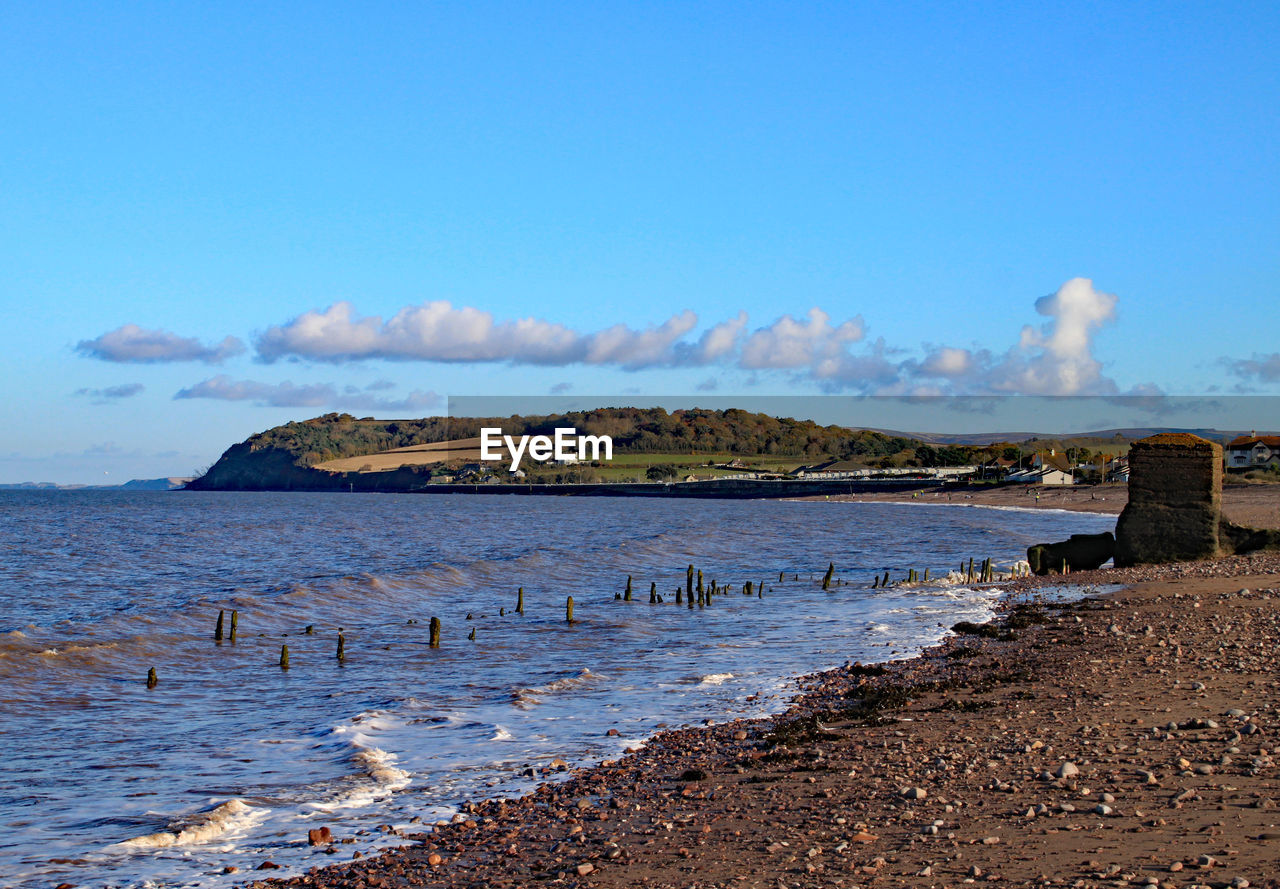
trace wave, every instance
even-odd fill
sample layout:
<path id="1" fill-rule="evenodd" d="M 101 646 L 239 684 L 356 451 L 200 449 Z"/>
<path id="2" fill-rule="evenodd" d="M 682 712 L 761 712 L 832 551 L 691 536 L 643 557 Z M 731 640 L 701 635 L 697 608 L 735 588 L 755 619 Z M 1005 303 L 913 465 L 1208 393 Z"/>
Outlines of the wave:
<path id="1" fill-rule="evenodd" d="M 208 810 L 180 820 L 172 824 L 168 830 L 133 838 L 116 844 L 109 848 L 137 850 L 166 848 L 206 843 L 233 832 L 249 828 L 264 816 L 265 812 L 248 805 L 242 800 L 233 798 Z"/>
<path id="2" fill-rule="evenodd" d="M 719 686 L 731 679 L 735 678 L 733 673 L 727 672 L 709 674 L 701 677 L 698 684 L 701 686 Z"/>
<path id="3" fill-rule="evenodd" d="M 600 674 L 594 673 L 588 668 L 584 668 L 576 674 L 555 680 L 543 686 L 520 688 L 512 693 L 512 703 L 519 708 L 524 709 L 543 703 L 543 698 L 554 696 L 584 685 L 598 681 L 604 678 Z"/>

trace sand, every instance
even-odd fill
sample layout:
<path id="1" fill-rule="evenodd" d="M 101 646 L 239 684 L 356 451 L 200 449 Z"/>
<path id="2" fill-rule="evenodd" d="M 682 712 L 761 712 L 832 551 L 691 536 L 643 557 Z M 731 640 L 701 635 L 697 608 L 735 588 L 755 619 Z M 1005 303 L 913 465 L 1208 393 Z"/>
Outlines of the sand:
<path id="1" fill-rule="evenodd" d="M 1114 514 L 1118 515 L 1127 502 L 1127 486 L 1122 483 L 1092 486 L 1026 486 L 978 487 L 947 493 L 940 488 L 923 490 L 917 499 L 899 492 L 847 495 L 828 498 L 834 500 L 901 502 L 949 502 L 957 504 L 1061 509 Z M 1227 485 L 1223 490 L 1222 507 L 1224 516 L 1237 523 L 1260 528 L 1280 528 L 1280 484 Z"/>
<path id="2" fill-rule="evenodd" d="M 1280 641 L 1280 553 L 1196 563 L 1075 574 L 1075 584 L 1123 583 L 1126 589 L 1069 607 L 1030 605 L 1009 610 L 1000 638 L 963 634 L 916 658 L 881 669 L 848 667 L 805 678 L 803 695 L 784 716 L 666 732 L 638 751 L 516 800 L 469 804 L 456 823 L 407 840 L 403 850 L 312 872 L 289 884 L 332 887 L 509 887 L 537 885 L 619 887 L 955 887 L 966 885 L 1094 887 L 1130 885 L 1280 887 L 1280 686 L 1274 660 Z M 1014 598 L 1030 602 L 1050 577 L 1020 581 Z M 317 864 L 334 861 L 317 846 Z"/>

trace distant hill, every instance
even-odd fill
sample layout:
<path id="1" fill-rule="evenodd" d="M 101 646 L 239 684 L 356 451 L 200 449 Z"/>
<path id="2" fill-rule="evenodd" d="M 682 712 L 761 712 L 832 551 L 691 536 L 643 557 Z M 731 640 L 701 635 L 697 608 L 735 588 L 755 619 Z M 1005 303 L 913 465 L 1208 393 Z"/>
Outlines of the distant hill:
<path id="1" fill-rule="evenodd" d="M 790 458 L 790 467 L 836 460 L 880 467 L 953 466 L 1014 459 L 1032 450 L 1056 449 L 1074 459 L 1088 459 L 1090 453 L 1123 454 L 1132 440 L 1165 431 L 1189 431 L 1220 441 L 1236 434 L 1207 429 L 1124 428 L 1065 434 L 1014 432 L 968 434 L 916 433 L 843 427 L 738 410 L 607 408 L 554 415 L 380 420 L 336 413 L 270 428 L 228 448 L 206 473 L 186 486 L 195 490 L 350 490 L 399 491 L 423 488 L 435 474 L 446 474 L 478 461 L 477 440 L 482 427 L 501 427 L 507 435 L 550 435 L 556 427 L 572 426 L 581 434 L 612 436 L 615 456 L 651 455 L 690 468 L 710 457 L 768 464 L 770 472 Z M 571 479 L 548 476 L 548 466 L 528 466 L 527 481 L 558 482 Z"/>
<path id="2" fill-rule="evenodd" d="M 63 485 L 47 482 L 33 482 L 0 484 L 0 489 L 7 490 L 80 490 L 103 491 L 123 490 L 134 491 L 171 491 L 183 489 L 189 482 L 193 481 L 193 477 L 167 477 L 151 479 L 134 479 L 119 485 Z"/>
<path id="3" fill-rule="evenodd" d="M 966 434 L 938 433 L 915 433 L 881 429 L 873 430 L 889 436 L 914 439 L 933 444 L 950 444 L 976 446 L 980 447 L 998 443 L 1022 444 L 1029 441 L 1048 442 L 1069 442 L 1083 446 L 1097 446 L 1122 440 L 1127 442 L 1157 434 L 1170 432 L 1191 433 L 1208 440 L 1224 443 L 1244 433 L 1237 431 L 1226 431 L 1203 428 L 1143 427 L 1113 429 L 1066 433 L 1028 432 L 989 432 Z"/>
<path id="4" fill-rule="evenodd" d="M 612 436 L 615 454 L 665 454 L 794 457 L 797 464 L 831 457 L 872 459 L 911 453 L 918 442 L 870 431 L 735 410 L 691 410 L 670 412 L 660 409 L 610 408 L 543 416 L 491 418 L 427 418 L 411 420 L 378 420 L 337 413 L 267 429 L 228 449 L 210 469 L 187 488 L 201 490 L 403 490 L 424 486 L 434 469 L 431 463 L 407 466 L 396 460 L 351 460 L 409 450 L 428 451 L 424 446 L 477 438 L 482 427 L 500 427 L 509 435 L 550 434 L 558 427 L 574 426 L 580 434 Z M 389 466 L 385 471 L 359 471 L 367 462 L 369 470 Z"/>

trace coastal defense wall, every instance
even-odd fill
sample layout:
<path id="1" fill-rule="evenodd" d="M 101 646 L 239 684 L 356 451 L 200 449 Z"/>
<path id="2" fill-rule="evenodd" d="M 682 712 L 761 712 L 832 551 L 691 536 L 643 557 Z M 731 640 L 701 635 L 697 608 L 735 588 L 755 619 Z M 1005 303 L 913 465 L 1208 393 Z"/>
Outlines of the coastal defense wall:
<path id="1" fill-rule="evenodd" d="M 1220 445 L 1186 433 L 1166 433 L 1139 440 L 1132 445 L 1130 452 L 1129 500 L 1117 523 L 1115 564 L 1119 566 L 1212 558 L 1220 552 L 1219 529 L 1221 514 L 1222 450 Z"/>

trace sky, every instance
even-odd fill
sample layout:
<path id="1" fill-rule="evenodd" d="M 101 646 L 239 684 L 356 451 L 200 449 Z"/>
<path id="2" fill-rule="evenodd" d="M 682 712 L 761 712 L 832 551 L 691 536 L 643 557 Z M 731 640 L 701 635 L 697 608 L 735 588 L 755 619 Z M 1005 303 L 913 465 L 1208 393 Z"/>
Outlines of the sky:
<path id="1" fill-rule="evenodd" d="M 800 396 L 1280 394 L 1280 62 L 1272 47 L 1280 22 L 1277 4 L 773 3 L 64 3 L 0 4 L 0 313 L 7 342 L 0 354 L 0 482 L 118 483 L 131 478 L 191 474 L 255 431 L 336 410 L 399 418 L 445 412 L 450 396 L 550 395 Z"/>

